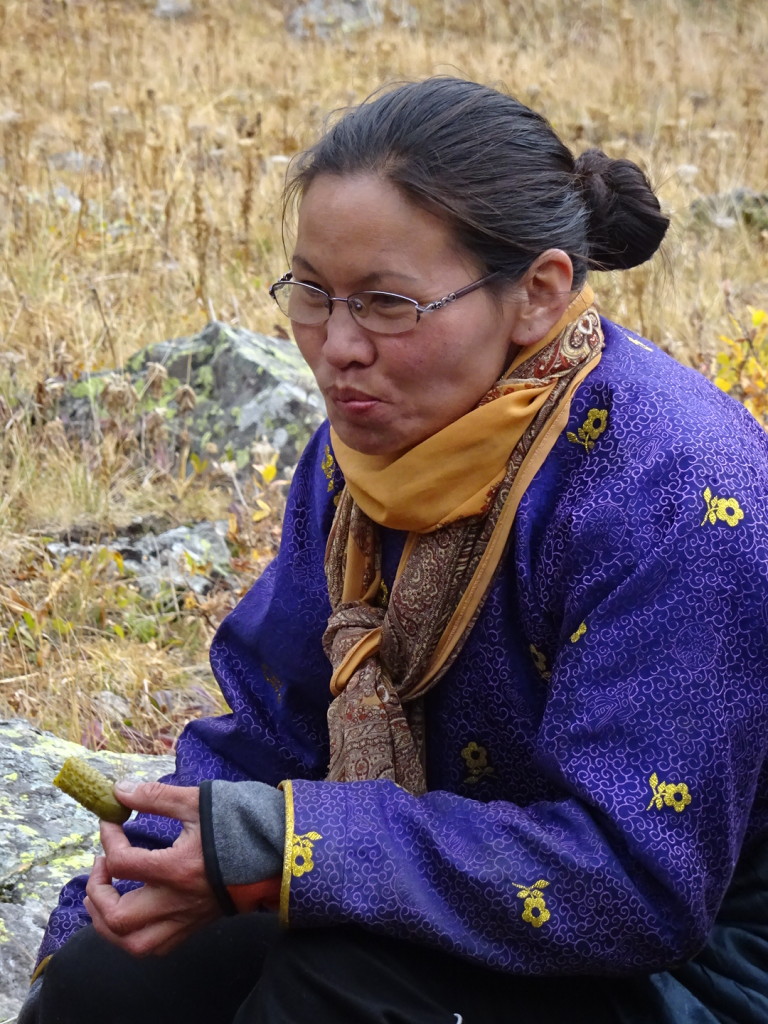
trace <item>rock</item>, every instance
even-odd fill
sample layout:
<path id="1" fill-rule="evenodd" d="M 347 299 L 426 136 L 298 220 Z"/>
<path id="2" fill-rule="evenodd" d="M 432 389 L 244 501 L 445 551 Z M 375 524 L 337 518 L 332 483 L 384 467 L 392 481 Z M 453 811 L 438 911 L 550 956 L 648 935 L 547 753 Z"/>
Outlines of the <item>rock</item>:
<path id="1" fill-rule="evenodd" d="M 750 228 L 760 231 L 768 231 L 768 192 L 759 192 L 746 188 L 737 188 L 728 192 L 715 194 L 697 199 L 690 206 L 691 212 L 696 220 L 707 222 L 723 229 L 735 227 L 739 222 Z"/>
<path id="2" fill-rule="evenodd" d="M 278 453 L 278 468 L 284 471 L 293 467 L 310 436 L 324 418 L 324 404 L 313 377 L 293 343 L 213 321 L 198 334 L 152 345 L 131 356 L 124 371 L 87 374 L 60 387 L 51 385 L 53 400 L 50 412 L 60 418 L 68 437 L 87 441 L 106 429 L 116 430 L 126 440 L 131 439 L 141 461 L 169 471 L 177 467 L 181 452 L 187 448 L 200 463 L 212 460 L 234 462 L 240 471 L 249 471 L 252 445 L 264 442 Z"/>
<path id="3" fill-rule="evenodd" d="M 88 872 L 99 846 L 98 823 L 94 816 L 51 784 L 66 757 L 79 755 L 113 778 L 132 775 L 154 780 L 173 771 L 174 757 L 92 752 L 38 729 L 23 720 L 0 720 L 0 1021 L 13 1020 L 24 998 L 48 916 L 56 903 L 60 888 L 74 875 Z"/>
<path id="4" fill-rule="evenodd" d="M 71 213 L 78 213 L 82 207 L 82 202 L 79 197 L 74 194 L 69 187 L 61 183 L 59 183 L 54 186 L 52 194 L 57 205 Z"/>
<path id="5" fill-rule="evenodd" d="M 416 22 L 416 11 L 411 5 L 403 1 L 386 3 L 381 0 L 303 0 L 285 15 L 286 30 L 298 38 L 316 37 L 327 38 L 336 32 L 353 33 L 379 27 L 387 20 L 400 27 L 413 28 Z"/>
<path id="6" fill-rule="evenodd" d="M 79 174 L 101 172 L 104 168 L 103 162 L 92 157 L 87 156 L 79 150 L 68 150 L 48 154 L 45 158 L 51 169 Z"/>
<path id="7" fill-rule="evenodd" d="M 193 13 L 193 7 L 192 0 L 157 0 L 153 13 L 156 17 L 167 19 L 173 19 L 187 17 Z"/>
<path id="8" fill-rule="evenodd" d="M 226 541 L 228 524 L 222 520 L 177 527 L 158 534 L 149 533 L 136 537 L 121 535 L 104 542 L 81 543 L 70 540 L 54 541 L 45 546 L 55 561 L 60 563 L 71 556 L 78 560 L 88 559 L 101 548 L 119 554 L 125 575 L 135 577 L 141 594 L 146 598 L 155 599 L 171 587 L 181 591 L 192 590 L 199 596 L 207 593 L 217 579 L 232 577 L 229 582 L 235 588 L 238 582 L 231 572 L 231 556 Z"/>

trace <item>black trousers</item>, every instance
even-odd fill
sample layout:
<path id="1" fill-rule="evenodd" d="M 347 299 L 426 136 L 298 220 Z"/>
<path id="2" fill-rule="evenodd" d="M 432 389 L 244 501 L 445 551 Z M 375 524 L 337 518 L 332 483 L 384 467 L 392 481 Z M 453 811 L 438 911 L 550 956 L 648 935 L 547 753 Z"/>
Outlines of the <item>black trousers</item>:
<path id="1" fill-rule="evenodd" d="M 670 1019 L 646 979 L 568 978 L 523 978 L 501 974 L 445 953 L 381 936 L 353 927 L 282 931 L 272 915 L 254 914 L 226 919 L 205 930 L 166 957 L 133 958 L 102 939 L 89 927 L 76 934 L 53 958 L 46 971 L 34 1017 L 36 1024 L 409 1024 L 661 1024 Z M 714 1020 L 707 1015 L 684 1018 L 694 1024 Z"/>

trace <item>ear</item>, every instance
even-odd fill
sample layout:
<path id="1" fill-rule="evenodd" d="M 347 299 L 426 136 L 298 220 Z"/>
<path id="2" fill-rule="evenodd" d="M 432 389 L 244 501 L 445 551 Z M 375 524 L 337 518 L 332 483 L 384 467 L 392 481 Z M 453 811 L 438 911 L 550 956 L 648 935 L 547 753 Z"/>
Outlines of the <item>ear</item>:
<path id="1" fill-rule="evenodd" d="M 537 257 L 524 275 L 515 285 L 515 299 L 517 306 L 517 316 L 511 336 L 512 342 L 520 346 L 526 346 L 534 344 L 544 337 L 559 320 L 572 299 L 573 267 L 570 257 L 561 249 L 549 249 Z"/>

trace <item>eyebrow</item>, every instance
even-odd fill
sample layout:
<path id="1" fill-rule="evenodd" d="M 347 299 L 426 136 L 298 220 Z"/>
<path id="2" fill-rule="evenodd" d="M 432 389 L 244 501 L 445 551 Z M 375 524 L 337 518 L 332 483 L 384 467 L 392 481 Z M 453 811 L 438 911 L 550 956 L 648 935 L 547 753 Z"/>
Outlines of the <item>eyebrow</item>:
<path id="1" fill-rule="evenodd" d="M 382 278 L 398 278 L 410 284 L 415 285 L 418 283 L 416 278 L 403 272 L 392 270 L 384 270 L 370 273 L 361 279 L 361 290 L 377 287 Z M 292 259 L 293 264 L 300 264 L 301 268 L 307 272 L 319 277 L 323 276 L 321 272 L 308 260 L 298 253 L 294 253 Z"/>

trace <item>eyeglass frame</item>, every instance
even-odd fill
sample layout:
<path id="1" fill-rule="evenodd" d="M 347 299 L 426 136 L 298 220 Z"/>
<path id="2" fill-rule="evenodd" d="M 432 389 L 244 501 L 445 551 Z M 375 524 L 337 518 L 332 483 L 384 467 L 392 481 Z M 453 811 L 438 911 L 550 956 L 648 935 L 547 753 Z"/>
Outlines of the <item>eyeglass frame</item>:
<path id="1" fill-rule="evenodd" d="M 413 305 L 417 314 L 414 328 L 420 321 L 422 314 L 439 310 L 485 285 L 500 275 L 500 271 L 495 271 L 458 290 L 449 293 L 439 299 L 422 306 L 418 301 L 408 296 L 379 289 L 366 289 L 353 293 L 346 297 L 335 297 L 317 286 L 293 280 L 293 271 L 289 271 L 269 287 L 269 294 L 279 306 L 276 293 L 282 284 L 296 284 L 320 293 L 328 298 L 328 315 L 326 319 L 314 324 L 305 324 L 301 326 L 314 327 L 322 326 L 328 322 L 333 312 L 333 303 L 338 302 L 346 303 L 352 317 L 359 325 L 375 334 L 386 334 L 386 331 L 373 330 L 357 318 L 349 305 L 350 300 L 359 295 L 374 294 L 396 297 Z M 408 333 L 406 331 L 396 333 Z"/>

